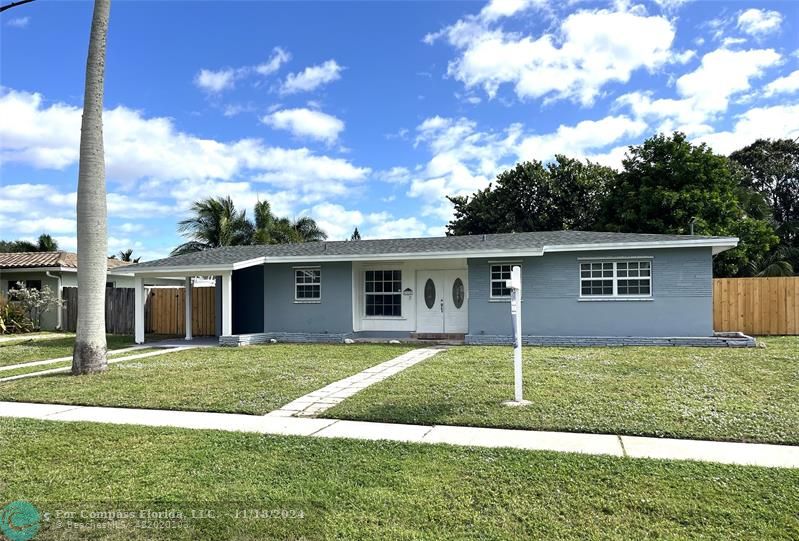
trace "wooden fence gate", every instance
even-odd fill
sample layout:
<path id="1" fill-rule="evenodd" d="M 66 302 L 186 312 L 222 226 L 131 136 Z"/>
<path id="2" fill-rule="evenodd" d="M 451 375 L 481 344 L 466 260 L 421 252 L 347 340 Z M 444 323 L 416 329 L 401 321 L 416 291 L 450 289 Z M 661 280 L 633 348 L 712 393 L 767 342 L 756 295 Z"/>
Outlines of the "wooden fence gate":
<path id="1" fill-rule="evenodd" d="M 145 300 L 145 333 L 180 335 L 185 335 L 185 313 L 184 288 L 148 288 Z M 113 334 L 134 334 L 135 289 L 131 288 L 106 288 L 105 316 L 107 332 Z M 197 288 L 193 288 L 192 332 L 193 336 L 214 336 L 216 332 L 215 288 L 211 287 Z M 65 331 L 75 332 L 77 322 L 77 287 L 64 287 L 63 292 L 64 307 L 62 323 Z"/>
<path id="2" fill-rule="evenodd" d="M 147 333 L 185 335 L 185 288 L 153 288 L 149 290 L 145 313 L 145 328 Z M 215 287 L 193 287 L 192 292 L 192 336 L 214 336 L 216 332 L 216 302 Z"/>
<path id="3" fill-rule="evenodd" d="M 736 331 L 757 335 L 799 335 L 799 277 L 774 277 L 772 278 L 722 278 L 713 280 L 713 309 L 714 331 Z"/>

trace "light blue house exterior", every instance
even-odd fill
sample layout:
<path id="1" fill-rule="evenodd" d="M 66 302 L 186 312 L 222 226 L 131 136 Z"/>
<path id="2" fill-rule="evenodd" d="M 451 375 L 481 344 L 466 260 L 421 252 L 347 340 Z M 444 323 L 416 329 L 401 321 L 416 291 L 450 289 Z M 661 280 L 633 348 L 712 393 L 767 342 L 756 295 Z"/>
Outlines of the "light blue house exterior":
<path id="1" fill-rule="evenodd" d="M 513 266 L 522 267 L 522 320 L 524 340 L 530 344 L 644 344 L 745 345 L 740 337 L 714 335 L 712 321 L 712 267 L 714 255 L 737 245 L 736 238 L 562 231 L 479 236 L 308 243 L 296 245 L 229 247 L 140 264 L 130 268 L 139 281 L 150 276 L 218 276 L 218 333 L 223 344 L 237 345 L 271 341 L 341 341 L 347 339 L 452 339 L 485 344 L 508 343 L 511 338 L 509 295 L 505 282 Z"/>

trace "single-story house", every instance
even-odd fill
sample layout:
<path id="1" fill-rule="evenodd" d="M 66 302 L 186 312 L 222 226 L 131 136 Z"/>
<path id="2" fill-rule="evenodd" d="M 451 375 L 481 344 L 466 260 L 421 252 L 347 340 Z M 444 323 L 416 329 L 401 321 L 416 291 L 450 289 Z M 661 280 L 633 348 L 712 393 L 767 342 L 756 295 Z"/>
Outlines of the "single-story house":
<path id="1" fill-rule="evenodd" d="M 712 257 L 737 245 L 738 238 L 726 237 L 560 231 L 503 234 L 224 247 L 132 265 L 126 270 L 134 274 L 136 285 L 136 342 L 144 342 L 144 281 L 154 276 L 169 277 L 217 276 L 217 331 L 221 343 L 234 345 L 271 341 L 341 341 L 345 339 L 401 339 L 405 338 L 462 339 L 467 343 L 509 343 L 512 335 L 507 280 L 514 265 L 522 267 L 522 332 L 527 343 L 570 344 L 579 343 L 737 345 L 732 337 L 714 335 L 712 319 Z M 187 322 L 187 338 L 191 336 L 191 324 Z M 190 308 L 191 295 L 185 297 Z"/>
<path id="2" fill-rule="evenodd" d="M 28 252 L 0 253 L 0 290 L 4 294 L 17 287 L 19 283 L 28 288 L 40 289 L 47 286 L 62 299 L 62 292 L 64 287 L 77 287 L 78 254 L 62 251 L 52 252 Z M 134 275 L 126 270 L 131 263 L 109 258 L 107 274 L 107 288 L 132 288 L 134 284 Z M 41 327 L 45 330 L 60 329 L 63 315 L 60 310 L 50 310 L 42 314 Z M 173 280 L 156 280 L 158 285 L 172 284 L 177 286 L 183 284 Z"/>

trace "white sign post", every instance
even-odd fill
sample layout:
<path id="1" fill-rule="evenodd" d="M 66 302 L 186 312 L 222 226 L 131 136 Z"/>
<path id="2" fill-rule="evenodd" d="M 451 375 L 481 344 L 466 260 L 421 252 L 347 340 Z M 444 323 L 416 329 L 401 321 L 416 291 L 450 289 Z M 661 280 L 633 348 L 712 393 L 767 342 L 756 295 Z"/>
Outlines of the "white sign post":
<path id="1" fill-rule="evenodd" d="M 519 266 L 512 266 L 511 279 L 506 281 L 506 287 L 511 290 L 511 303 L 510 301 L 513 330 L 514 346 L 514 400 L 505 402 L 506 405 L 513 406 L 520 406 L 530 403 L 523 399 L 522 374 L 522 336 L 521 313 L 521 303 L 522 297 L 521 290 L 522 286 L 521 281 L 521 270 Z"/>

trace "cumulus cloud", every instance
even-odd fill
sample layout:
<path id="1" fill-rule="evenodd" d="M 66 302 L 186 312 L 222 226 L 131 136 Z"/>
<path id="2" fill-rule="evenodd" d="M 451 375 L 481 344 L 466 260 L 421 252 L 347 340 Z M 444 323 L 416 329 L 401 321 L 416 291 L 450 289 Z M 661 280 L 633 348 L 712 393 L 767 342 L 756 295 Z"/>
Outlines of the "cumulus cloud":
<path id="1" fill-rule="evenodd" d="M 196 76 L 194 81 L 196 86 L 203 90 L 213 93 L 218 93 L 233 88 L 236 76 L 236 71 L 230 68 L 221 70 L 215 71 L 206 69 L 202 69 Z"/>
<path id="2" fill-rule="evenodd" d="M 763 36 L 779 30 L 783 19 L 782 15 L 777 11 L 756 9 L 752 8 L 744 11 L 739 14 L 737 20 L 737 27 L 745 33 L 755 37 Z"/>
<path id="3" fill-rule="evenodd" d="M 290 61 L 291 57 L 290 53 L 280 47 L 275 47 L 273 50 L 272 56 L 265 62 L 254 67 L 254 71 L 262 76 L 266 76 L 276 72 L 282 67 L 282 65 Z"/>
<path id="4" fill-rule="evenodd" d="M 200 138 L 176 129 L 171 119 L 144 116 L 139 112 L 120 106 L 104 112 L 106 161 L 109 180 L 131 184 L 144 179 L 159 181 L 217 179 L 225 181 L 234 180 L 245 174 L 251 178 L 284 186 L 308 182 L 323 192 L 326 182 L 345 183 L 363 180 L 371 172 L 368 168 L 356 166 L 347 160 L 317 154 L 306 148 L 285 148 L 269 146 L 259 139 L 245 139 L 229 142 Z M 46 104 L 40 94 L 10 90 L 0 95 L 0 157 L 3 161 L 23 163 L 46 169 L 63 169 L 78 162 L 81 111 L 78 107 L 61 103 Z"/>
<path id="5" fill-rule="evenodd" d="M 756 107 L 736 116 L 736 122 L 730 130 L 711 133 L 698 137 L 697 141 L 706 142 L 716 153 L 728 154 L 749 144 L 760 138 L 772 138 L 776 136 L 781 138 L 794 139 L 799 138 L 799 104 L 794 105 L 780 105 L 769 107 Z"/>
<path id="6" fill-rule="evenodd" d="M 263 117 L 262 121 L 273 128 L 290 131 L 295 136 L 320 140 L 330 144 L 336 141 L 340 133 L 344 128 L 344 122 L 334 116 L 315 110 L 303 108 L 295 108 L 293 109 L 284 109 L 276 111 Z"/>
<path id="7" fill-rule="evenodd" d="M 691 55 L 672 51 L 675 32 L 672 22 L 663 16 L 649 16 L 637 9 L 623 10 L 583 10 L 575 12 L 564 19 L 556 33 L 543 33 L 537 37 L 516 32 L 508 32 L 492 23 L 507 14 L 515 14 L 539 3 L 519 0 L 513 2 L 491 3 L 477 16 L 468 17 L 424 38 L 428 44 L 442 38 L 459 51 L 460 56 L 448 64 L 448 75 L 464 83 L 467 88 L 480 87 L 493 99 L 503 84 L 511 85 L 519 99 L 545 98 L 551 100 L 567 98 L 590 106 L 606 85 L 612 82 L 627 83 L 634 71 L 641 69 L 654 70 L 669 62 L 686 62 Z"/>
<path id="8" fill-rule="evenodd" d="M 777 94 L 787 94 L 799 91 L 799 69 L 787 75 L 776 79 L 767 84 L 764 88 L 764 94 L 767 98 Z"/>
<path id="9" fill-rule="evenodd" d="M 218 94 L 231 89 L 235 86 L 235 82 L 252 74 L 258 74 L 262 76 L 267 76 L 278 71 L 282 66 L 292 58 L 289 52 L 280 47 L 275 47 L 269 59 L 263 63 L 252 66 L 243 66 L 235 68 L 230 67 L 218 70 L 206 69 L 201 69 L 194 78 L 194 82 L 197 87 L 212 94 Z"/>
<path id="10" fill-rule="evenodd" d="M 425 119 L 417 128 L 416 146 L 426 147 L 432 156 L 428 162 L 412 170 L 404 169 L 398 170 L 395 176 L 408 182 L 407 195 L 422 201 L 421 214 L 443 222 L 451 218 L 453 210 L 445 196 L 467 195 L 484 188 L 502 171 L 523 160 L 548 160 L 559 154 L 586 159 L 617 166 L 624 152 L 607 148 L 640 137 L 648 127 L 645 122 L 622 115 L 615 115 L 596 120 L 583 121 L 573 125 L 562 125 L 550 133 L 538 134 L 527 133 L 522 124 L 514 123 L 500 131 L 481 131 L 475 122 L 466 118 L 455 119 L 436 116 Z"/>
<path id="11" fill-rule="evenodd" d="M 334 60 L 331 59 L 319 65 L 307 67 L 301 72 L 289 74 L 281 87 L 281 92 L 285 94 L 290 94 L 311 91 L 321 86 L 340 79 L 343 68 Z"/>
<path id="12" fill-rule="evenodd" d="M 652 94 L 645 92 L 632 92 L 620 97 L 616 102 L 624 106 L 628 106 L 637 117 L 658 120 L 664 123 L 658 128 L 662 131 L 682 130 L 689 134 L 709 131 L 708 123 L 727 110 L 733 97 L 751 89 L 752 81 L 763 76 L 767 68 L 777 65 L 781 60 L 780 54 L 771 49 L 757 49 L 733 51 L 722 47 L 703 56 L 700 67 L 678 78 L 675 85 L 679 98 L 665 98 L 653 99 Z"/>

